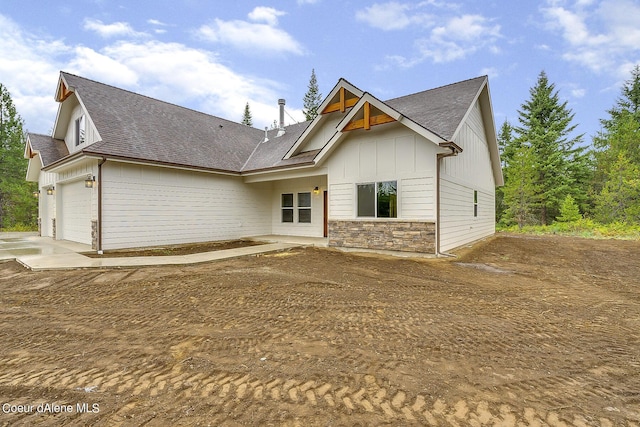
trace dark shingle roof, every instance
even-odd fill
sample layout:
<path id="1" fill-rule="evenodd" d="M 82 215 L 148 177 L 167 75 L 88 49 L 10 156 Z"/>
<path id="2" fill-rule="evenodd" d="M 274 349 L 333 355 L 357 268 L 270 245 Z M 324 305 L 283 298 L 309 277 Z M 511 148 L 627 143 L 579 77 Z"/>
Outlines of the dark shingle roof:
<path id="1" fill-rule="evenodd" d="M 410 119 L 440 136 L 446 140 L 451 140 L 457 128 L 461 122 L 482 85 L 486 80 L 486 75 L 476 78 L 389 100 L 385 103 Z"/>
<path id="2" fill-rule="evenodd" d="M 304 152 L 285 160 L 284 156 L 306 129 L 310 122 L 305 122 L 287 127 L 284 135 L 277 138 L 275 130 L 269 132 L 269 141 L 263 143 L 264 131 L 107 85 L 63 72 L 63 78 L 84 104 L 102 139 L 84 149 L 84 153 L 140 160 L 144 161 L 239 173 L 311 163 L 319 150 Z M 451 139 L 486 78 L 485 76 L 389 100 L 385 103 L 410 119 L 447 140 Z M 35 139 L 45 161 L 45 166 L 59 160 L 68 154 L 64 142 L 39 134 Z"/>
<path id="3" fill-rule="evenodd" d="M 44 167 L 63 158 L 69 154 L 67 146 L 62 140 L 52 138 L 51 136 L 33 133 L 29 133 L 29 140 L 34 151 L 38 151 L 41 157 Z"/>
<path id="4" fill-rule="evenodd" d="M 61 74 L 84 104 L 102 139 L 83 150 L 86 153 L 129 158 L 154 162 L 202 168 L 239 172 L 263 136 L 263 132 L 254 128 L 175 105 L 66 73 Z"/>
<path id="5" fill-rule="evenodd" d="M 297 124 L 285 127 L 285 134 L 276 138 L 277 130 L 270 131 L 268 136 L 269 140 L 258 145 L 244 167 L 242 171 L 248 171 L 289 166 L 310 162 L 314 157 L 309 158 L 309 152 L 304 155 L 295 156 L 289 159 L 283 160 L 283 158 L 287 152 L 294 144 L 310 123 L 310 121 Z"/>

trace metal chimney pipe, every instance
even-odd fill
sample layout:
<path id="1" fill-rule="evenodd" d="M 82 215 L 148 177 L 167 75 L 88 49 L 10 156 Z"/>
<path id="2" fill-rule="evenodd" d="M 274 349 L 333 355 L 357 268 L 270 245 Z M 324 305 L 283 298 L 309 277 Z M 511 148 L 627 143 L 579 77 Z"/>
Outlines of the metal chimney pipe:
<path id="1" fill-rule="evenodd" d="M 286 102 L 285 99 L 278 99 L 279 111 L 279 129 L 282 130 L 284 129 L 284 107 Z"/>

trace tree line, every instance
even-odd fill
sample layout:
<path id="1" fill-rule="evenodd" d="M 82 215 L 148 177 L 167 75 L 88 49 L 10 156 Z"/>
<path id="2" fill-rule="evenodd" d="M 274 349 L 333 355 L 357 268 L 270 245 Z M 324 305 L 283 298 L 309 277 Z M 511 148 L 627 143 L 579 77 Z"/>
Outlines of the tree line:
<path id="1" fill-rule="evenodd" d="M 518 123 L 514 125 L 505 120 L 498 133 L 498 138 L 505 184 L 496 190 L 496 219 L 500 226 L 550 225 L 555 222 L 571 222 L 587 217 L 601 224 L 640 224 L 640 65 L 631 71 L 631 78 L 623 84 L 620 95 L 612 108 L 606 111 L 606 117 L 600 120 L 601 129 L 592 139 L 592 144 L 584 145 L 584 135 L 574 135 L 577 126 L 574 122 L 574 116 L 566 101 L 561 101 L 558 92 L 543 70 L 539 75 L 536 84 L 530 90 L 530 96 L 518 111 Z"/>

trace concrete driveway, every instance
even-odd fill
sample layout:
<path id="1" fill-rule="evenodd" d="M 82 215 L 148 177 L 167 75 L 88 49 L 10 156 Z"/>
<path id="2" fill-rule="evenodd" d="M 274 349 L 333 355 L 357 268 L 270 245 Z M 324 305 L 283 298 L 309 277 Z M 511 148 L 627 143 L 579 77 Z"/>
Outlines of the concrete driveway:
<path id="1" fill-rule="evenodd" d="M 4 232 L 0 234 L 0 260 L 17 259 L 27 256 L 70 254 L 81 252 L 88 252 L 92 248 L 88 245 L 66 241 L 56 241 L 50 238 L 44 237 L 40 237 L 34 232 L 25 233 L 19 232 Z"/>
<path id="2" fill-rule="evenodd" d="M 0 233 L 0 263 L 4 260 L 15 260 L 31 270 L 49 270 L 87 268 L 132 267 L 166 265 L 178 265 L 198 263 L 249 255 L 285 250 L 303 245 L 299 243 L 269 242 L 261 245 L 186 255 L 166 256 L 149 256 L 95 259 L 82 255 L 81 252 L 91 252 L 91 247 L 89 245 L 37 236 L 37 233 Z"/>

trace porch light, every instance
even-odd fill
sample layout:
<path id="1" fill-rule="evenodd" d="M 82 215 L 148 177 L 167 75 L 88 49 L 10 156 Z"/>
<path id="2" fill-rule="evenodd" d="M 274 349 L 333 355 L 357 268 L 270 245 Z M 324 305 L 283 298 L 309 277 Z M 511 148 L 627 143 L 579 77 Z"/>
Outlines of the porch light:
<path id="1" fill-rule="evenodd" d="M 33 195 L 33 197 L 38 198 L 40 195 L 40 190 L 37 190 L 32 193 Z"/>
<path id="2" fill-rule="evenodd" d="M 88 175 L 84 182 L 85 184 L 85 188 L 93 188 L 95 185 L 95 177 L 91 175 Z"/>
<path id="3" fill-rule="evenodd" d="M 317 186 L 313 189 L 313 193 L 316 195 L 318 195 L 320 192 L 319 187 Z"/>
<path id="4" fill-rule="evenodd" d="M 52 186 L 52 187 L 47 188 L 46 192 L 48 196 L 49 195 L 53 195 L 55 190 L 55 187 Z"/>

